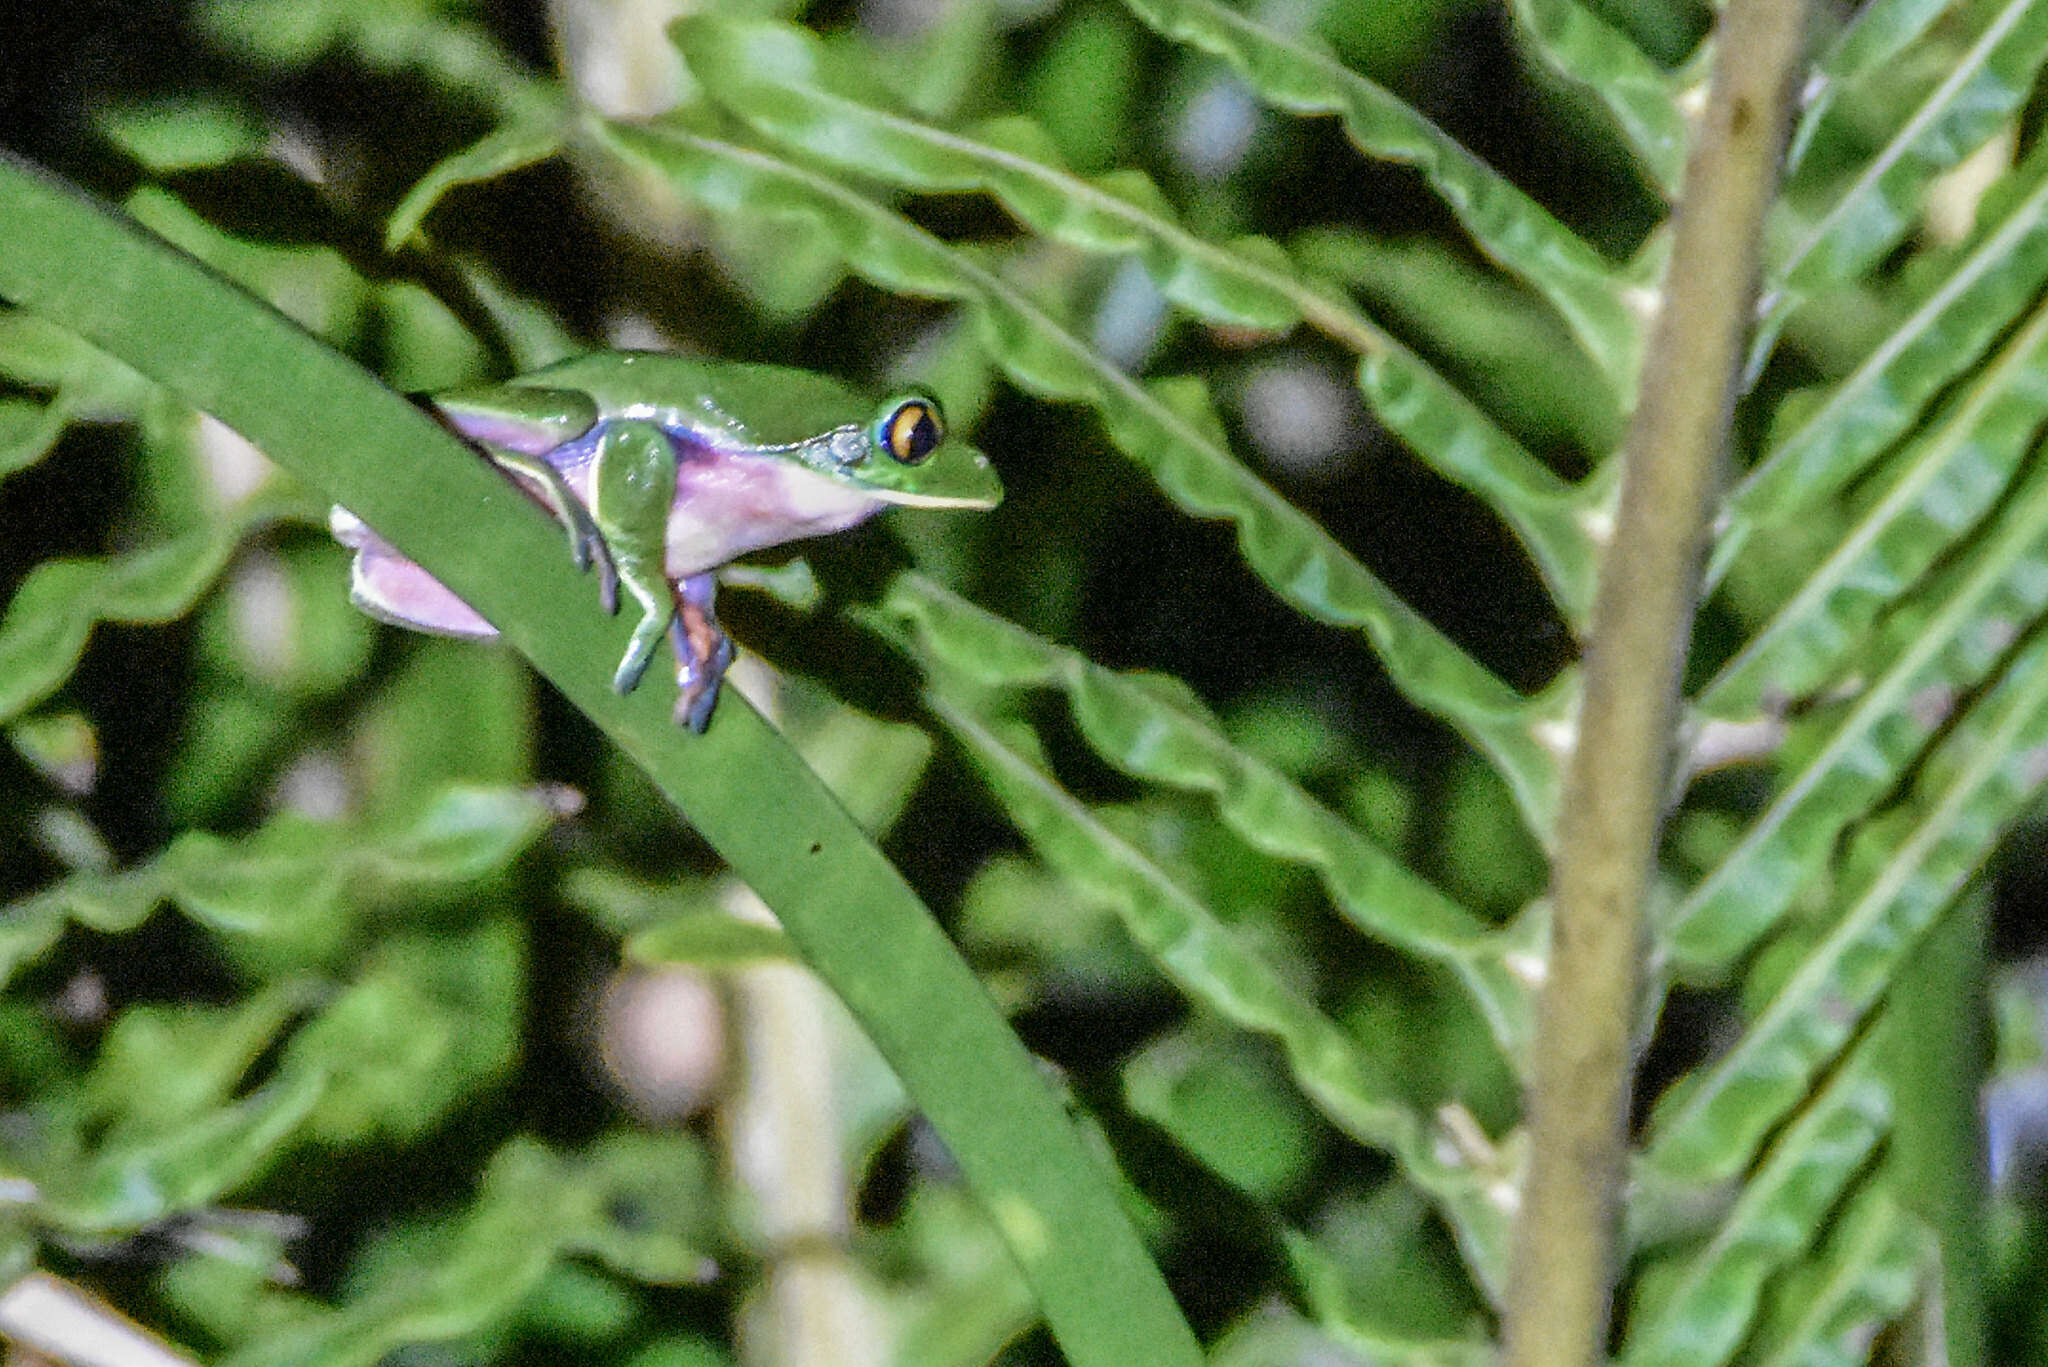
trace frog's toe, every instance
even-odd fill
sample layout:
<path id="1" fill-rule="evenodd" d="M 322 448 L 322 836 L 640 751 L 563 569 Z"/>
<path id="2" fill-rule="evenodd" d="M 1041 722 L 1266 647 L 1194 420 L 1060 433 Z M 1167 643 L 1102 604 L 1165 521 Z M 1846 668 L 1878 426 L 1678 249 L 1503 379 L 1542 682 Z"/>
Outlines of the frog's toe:
<path id="1" fill-rule="evenodd" d="M 614 691 L 623 696 L 637 688 L 654 656 L 663 631 L 662 623 L 656 621 L 643 624 L 641 629 L 636 632 L 631 645 L 616 670 L 613 682 Z"/>
<path id="2" fill-rule="evenodd" d="M 620 577 L 616 563 L 608 544 L 601 535 L 593 531 L 583 543 L 584 552 L 578 563 L 579 570 L 587 570 L 594 560 L 599 574 L 600 605 L 608 616 L 618 614 Z"/>
<path id="3" fill-rule="evenodd" d="M 694 734 L 701 735 L 706 731 L 717 700 L 719 689 L 715 682 L 694 690 L 686 689 L 679 693 L 673 716 L 676 725 L 687 727 Z"/>

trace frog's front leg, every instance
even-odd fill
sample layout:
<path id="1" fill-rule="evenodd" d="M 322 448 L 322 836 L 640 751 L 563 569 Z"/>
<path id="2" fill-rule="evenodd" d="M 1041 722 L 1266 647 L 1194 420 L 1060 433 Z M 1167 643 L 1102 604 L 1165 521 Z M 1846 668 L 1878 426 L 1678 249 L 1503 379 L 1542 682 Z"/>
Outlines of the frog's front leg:
<path id="1" fill-rule="evenodd" d="M 535 456 L 481 440 L 477 443 L 493 463 L 517 477 L 544 505 L 567 532 L 572 560 L 579 571 L 586 571 L 595 561 L 600 574 L 600 601 L 606 614 L 616 614 L 619 576 L 614 558 L 590 511 L 580 501 L 559 470 L 543 456 Z"/>
<path id="2" fill-rule="evenodd" d="M 669 630 L 677 664 L 678 697 L 674 712 L 674 721 L 701 735 L 706 729 L 725 673 L 734 658 L 733 645 L 717 622 L 714 609 L 716 578 L 711 572 L 687 577 L 675 586 L 675 615 Z"/>
<path id="3" fill-rule="evenodd" d="M 607 547 L 619 583 L 641 604 L 642 614 L 613 679 L 614 690 L 625 695 L 637 686 L 678 609 L 666 572 L 666 532 L 677 483 L 677 455 L 670 437 L 657 425 L 646 421 L 621 419 L 605 423 L 599 431 L 590 484 L 590 514 Z"/>

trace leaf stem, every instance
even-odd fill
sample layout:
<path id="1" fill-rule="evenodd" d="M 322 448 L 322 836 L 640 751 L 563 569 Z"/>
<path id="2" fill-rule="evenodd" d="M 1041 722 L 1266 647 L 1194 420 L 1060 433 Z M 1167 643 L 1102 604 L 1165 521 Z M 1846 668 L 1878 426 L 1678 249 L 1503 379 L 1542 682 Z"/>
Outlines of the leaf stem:
<path id="1" fill-rule="evenodd" d="M 1688 168 L 1663 302 L 1624 452 L 1624 484 L 1616 535 L 1603 568 L 1585 666 L 1586 692 L 1564 798 L 1555 876 L 1553 949 L 1539 1013 L 1528 1109 L 1531 1155 L 1514 1242 L 1503 1328 L 1506 1367 L 1576 1367 L 1602 1360 L 1607 1339 L 1616 1225 L 1624 1167 L 1633 1021 L 1637 1018 L 1647 891 L 1673 755 L 1677 694 L 1698 589 L 1710 507 L 1718 489 L 1743 339 L 1753 316 L 1764 217 L 1777 177 L 1792 78 L 1804 37 L 1804 5 L 1794 0 L 1733 0 L 1724 13 L 1709 106 Z"/>

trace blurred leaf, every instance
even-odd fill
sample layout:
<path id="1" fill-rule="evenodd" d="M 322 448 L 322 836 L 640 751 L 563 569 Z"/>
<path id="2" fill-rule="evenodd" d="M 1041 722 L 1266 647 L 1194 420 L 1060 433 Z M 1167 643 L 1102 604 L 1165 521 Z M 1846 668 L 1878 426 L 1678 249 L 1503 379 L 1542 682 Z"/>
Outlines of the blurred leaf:
<path id="1" fill-rule="evenodd" d="M 531 682 L 508 651 L 471 644 L 435 640 L 413 642 L 413 649 L 361 713 L 352 742 L 362 810 L 370 816 L 398 818 L 432 800 L 449 784 L 516 784 L 533 771 L 534 725 Z M 572 814 L 581 799 L 568 790 L 549 788 L 532 793 L 561 815 Z M 468 725 L 448 726 L 449 717 L 466 718 Z"/>
<path id="2" fill-rule="evenodd" d="M 1483 1285 L 1496 1286 L 1504 1271 L 1506 1214 L 1495 1202 L 1492 1177 L 1449 1155 L 1368 1049 L 1355 1042 L 1280 977 L 1232 932 L 1134 849 L 1098 824 L 1087 810 L 980 722 L 942 705 L 939 713 L 972 755 L 1009 815 L 1051 865 L 1114 904 L 1127 931 L 1184 992 L 1231 1023 L 1269 1037 L 1283 1050 L 1289 1072 L 1305 1096 L 1337 1127 L 1361 1143 L 1393 1153 L 1408 1177 L 1437 1201 Z"/>
<path id="3" fill-rule="evenodd" d="M 77 712 L 55 712 L 27 717 L 6 726 L 6 737 L 16 752 L 56 788 L 74 796 L 89 794 L 97 784 L 100 760 L 99 736 L 89 720 Z"/>
<path id="4" fill-rule="evenodd" d="M 318 516 L 300 493 L 280 492 L 249 499 L 222 523 L 186 533 L 141 551 L 101 560 L 45 561 L 24 581 L 0 618 L 0 722 L 17 717 L 52 694 L 75 669 L 95 625 L 101 622 L 162 623 L 184 616 L 214 583 L 245 534 L 279 521 L 309 521 Z"/>
<path id="5" fill-rule="evenodd" d="M 699 1279 L 708 1266 L 698 1239 L 709 1197 L 707 1164 L 694 1142 L 684 1137 L 609 1136 L 582 1157 L 560 1159 L 531 1140 L 515 1140 L 495 1155 L 474 1205 L 438 1237 L 433 1255 L 406 1258 L 385 1278 L 332 1309 L 308 1306 L 291 1325 L 266 1333 L 221 1359 L 224 1367 L 369 1367 L 404 1345 L 457 1339 L 507 1319 L 539 1287 L 558 1257 L 587 1252 L 640 1278 L 672 1283 Z"/>
<path id="6" fill-rule="evenodd" d="M 1210 1367 L 1295 1367 L 1312 1362 L 1319 1367 L 1371 1367 L 1371 1358 L 1347 1351 L 1335 1338 L 1314 1326 L 1292 1309 L 1275 1302 L 1265 1302 L 1218 1338 L 1210 1350 Z"/>
<path id="7" fill-rule="evenodd" d="M 311 1005 L 312 987 L 306 981 L 288 981 L 265 988 L 232 1007 L 137 1004 L 122 1011 L 107 1032 L 92 1070 L 86 1075 L 77 1098 L 77 1121 L 85 1127 L 106 1127 L 117 1137 L 124 1129 L 148 1132 L 189 1120 L 229 1100 L 248 1071 L 294 1014 Z"/>
<path id="8" fill-rule="evenodd" d="M 396 904 L 416 910 L 424 903 L 459 896 L 481 879 L 502 869 L 558 816 L 542 796 L 512 789 L 451 787 L 404 823 L 321 822 L 286 812 L 248 836 L 231 841 L 202 831 L 185 831 L 154 859 L 119 873 L 80 872 L 7 907 L 0 923 L 0 968 L 9 973 L 46 950 L 68 918 L 110 934 L 131 930 L 167 899 L 227 939 L 238 951 L 279 969 L 317 963 L 367 931 L 366 913 Z"/>
<path id="9" fill-rule="evenodd" d="M 784 934 L 774 927 L 743 921 L 710 910 L 680 915 L 638 931 L 625 944 L 622 952 L 629 961 L 646 964 L 678 964 L 715 969 L 765 962 L 792 962 L 796 957 Z"/>
<path id="10" fill-rule="evenodd" d="M 1001 1360 L 1004 1347 L 1028 1332 L 1035 1317 L 1014 1265 L 993 1235 L 986 1215 L 953 1186 L 924 1181 L 912 1192 L 904 1210 L 883 1237 L 887 1242 L 874 1252 L 896 1272 L 888 1298 L 895 1322 L 895 1354 L 892 1361 L 902 1367 L 968 1367 Z"/>
<path id="11" fill-rule="evenodd" d="M 1320 1129 L 1297 1093 L 1285 1086 L 1272 1058 L 1239 1037 L 1197 1028 L 1160 1038 L 1127 1061 L 1122 1068 L 1125 1101 L 1132 1111 L 1159 1126 L 1204 1166 L 1241 1191 L 1261 1201 L 1281 1201 L 1305 1184 L 1320 1147 Z"/>
<path id="12" fill-rule="evenodd" d="M 1310 1234 L 1289 1230 L 1283 1236 L 1291 1274 L 1313 1322 L 1323 1331 L 1370 1361 L 1411 1364 L 1415 1367 L 1480 1367 L 1493 1359 L 1493 1352 L 1480 1336 L 1479 1313 L 1462 1286 L 1423 1200 L 1408 1184 L 1390 1180 L 1364 1200 L 1339 1198 L 1322 1213 L 1320 1226 Z"/>
<path id="13" fill-rule="evenodd" d="M 1583 241 L 1413 109 L 1309 43 L 1267 27 L 1214 0 L 1126 0 L 1140 19 L 1169 39 L 1189 43 L 1226 60 L 1266 100 L 1300 114 L 1338 114 L 1351 140 L 1366 154 L 1414 165 L 1427 179 L 1482 250 L 1551 303 L 1618 393 L 1633 394 L 1643 339 L 1642 322 L 1630 311 L 1618 273 Z"/>
<path id="14" fill-rule="evenodd" d="M 1575 345 L 1556 315 L 1527 289 L 1492 272 L 1452 245 L 1424 235 L 1389 239 L 1346 228 L 1325 226 L 1303 230 L 1288 241 L 1288 250 L 1309 274 L 1363 293 L 1379 314 L 1431 356 L 1440 376 L 1429 388 L 1452 385 L 1493 422 L 1510 422 L 1525 445 L 1545 453 L 1562 444 L 1596 463 L 1619 446 L 1624 415 L 1621 397 L 1601 382 L 1597 368 Z M 1390 351 L 1377 360 L 1402 362 L 1402 352 Z M 1513 499 L 1504 499 L 1504 515 L 1512 517 Z"/>
<path id="15" fill-rule="evenodd" d="M 1028 77 L 1023 93 L 1024 103 L 1066 162 L 1088 171 L 1099 171 L 1125 161 L 1138 116 L 1142 73 L 1139 31 L 1125 14 L 1104 4 L 1065 8 L 1054 33 Z"/>
<path id="16" fill-rule="evenodd" d="M 1918 39 L 1951 5 L 1951 0 L 1874 0 L 1862 6 L 1840 31 L 1815 64 L 1816 79 L 1797 118 L 1787 155 L 1788 168 L 1798 166 L 1812 137 L 1828 113 L 1844 85 L 1876 73 Z"/>
<path id="17" fill-rule="evenodd" d="M 152 387 L 143 377 L 48 320 L 23 310 L 0 309 L 0 377 L 28 389 L 48 392 L 46 396 L 0 399 L 0 480 L 42 461 L 73 421 L 100 421 L 133 417 L 147 403 Z"/>
<path id="18" fill-rule="evenodd" d="M 195 20 L 213 42 L 260 67 L 286 71 L 301 70 L 340 47 L 375 71 L 417 73 L 449 91 L 481 102 L 509 121 L 530 116 L 555 100 L 553 88 L 522 70 L 489 36 L 467 19 L 468 6 L 423 0 L 201 0 Z"/>
<path id="19" fill-rule="evenodd" d="M 392 212 L 385 231 L 385 249 L 396 252 L 420 231 L 426 216 L 448 191 L 460 185 L 486 181 L 552 158 L 561 151 L 565 134 L 562 116 L 501 125 L 478 142 L 441 160 L 409 191 Z"/>
<path id="20" fill-rule="evenodd" d="M 259 120 L 241 104 L 209 95 L 166 99 L 146 104 L 120 104 L 99 111 L 96 121 L 103 135 L 151 171 L 158 175 L 219 166 L 263 151 L 270 135 Z"/>
<path id="21" fill-rule="evenodd" d="M 308 1072 L 272 1083 L 237 1101 L 204 1110 L 168 1123 L 130 1126 L 83 1155 L 36 1166 L 34 1217 L 74 1238 L 124 1234 L 211 1203 L 270 1167 L 283 1146 L 304 1124 L 329 1081 L 322 1073 Z"/>
<path id="22" fill-rule="evenodd" d="M 1519 31 L 1541 60 L 1557 74 L 1600 101 L 1633 152 L 1646 178 L 1670 200 L 1677 196 L 1690 142 L 1689 130 L 1680 109 L 1675 81 L 1658 67 L 1626 34 L 1610 26 L 1596 10 L 1573 0 L 1514 0 L 1512 10 Z"/>
<path id="23" fill-rule="evenodd" d="M 1756 1348 L 1743 1358 L 1754 1367 L 1858 1367 L 1868 1361 L 1869 1343 L 1876 1329 L 1900 1316 L 1918 1293 L 1918 1277 L 1935 1255 L 1926 1230 L 1906 1215 L 1881 1184 L 1851 1198 L 1815 1257 L 1769 1286 Z"/>
<path id="24" fill-rule="evenodd" d="M 454 1109 L 503 1076 L 517 1055 L 522 1019 L 525 955 L 520 932 L 502 917 L 457 934 L 405 934 L 380 941 L 355 979 L 288 1043 L 280 1066 L 285 1076 L 300 1071 L 332 1078 L 307 1126 L 308 1136 L 333 1145 L 415 1140 Z"/>
<path id="25" fill-rule="evenodd" d="M 1528 1040 L 1532 1007 L 1528 987 L 1508 966 L 1517 949 L 1528 950 L 1517 935 L 1498 935 L 1273 769 L 1231 745 L 1199 702 L 1166 680 L 1116 674 L 995 618 L 917 575 L 898 577 L 881 606 L 887 623 L 928 669 L 938 665 L 990 687 L 1057 687 L 1067 694 L 1078 726 L 1104 760 L 1134 777 L 1210 795 L 1221 818 L 1237 835 L 1271 856 L 1306 863 L 1318 873 L 1339 912 L 1366 934 L 1442 964 L 1469 992 L 1505 1052 L 1518 1057 Z"/>

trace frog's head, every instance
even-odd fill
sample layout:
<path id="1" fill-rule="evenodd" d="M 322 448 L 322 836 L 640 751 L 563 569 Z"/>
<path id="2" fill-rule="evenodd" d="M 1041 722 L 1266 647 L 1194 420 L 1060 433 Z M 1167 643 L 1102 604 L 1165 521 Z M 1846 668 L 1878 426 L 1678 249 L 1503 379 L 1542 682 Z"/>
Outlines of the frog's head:
<path id="1" fill-rule="evenodd" d="M 949 436 L 937 401 L 920 393 L 896 394 L 877 408 L 867 424 L 840 428 L 829 437 L 832 476 L 884 502 L 905 506 L 976 509 L 994 508 L 1002 500 L 1001 482 L 987 457 L 966 442 Z"/>

